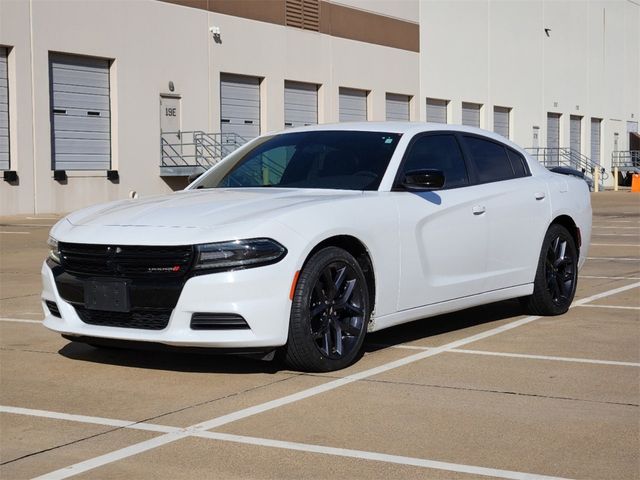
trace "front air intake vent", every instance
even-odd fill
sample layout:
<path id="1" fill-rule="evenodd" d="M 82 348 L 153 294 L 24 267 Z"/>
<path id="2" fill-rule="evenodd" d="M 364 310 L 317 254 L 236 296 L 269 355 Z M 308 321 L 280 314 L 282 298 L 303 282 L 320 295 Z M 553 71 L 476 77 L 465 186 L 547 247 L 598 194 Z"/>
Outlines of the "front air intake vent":
<path id="1" fill-rule="evenodd" d="M 242 316 L 235 314 L 203 313 L 193 313 L 191 321 L 191 329 L 196 330 L 228 330 L 249 329 L 249 326 Z"/>
<path id="2" fill-rule="evenodd" d="M 45 301 L 45 303 L 48 309 L 52 315 L 56 317 L 61 318 L 61 313 L 60 315 L 59 309 L 56 303 L 52 301 Z"/>

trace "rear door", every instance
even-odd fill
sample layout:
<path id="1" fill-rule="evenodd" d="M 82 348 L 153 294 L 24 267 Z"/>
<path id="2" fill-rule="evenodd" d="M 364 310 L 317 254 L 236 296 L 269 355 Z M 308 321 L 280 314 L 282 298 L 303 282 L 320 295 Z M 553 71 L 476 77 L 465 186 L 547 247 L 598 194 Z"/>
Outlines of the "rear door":
<path id="1" fill-rule="evenodd" d="M 518 152 L 498 142 L 482 136 L 465 134 L 461 136 L 464 147 L 479 184 L 474 189 L 474 207 L 487 222 L 486 280 L 483 289 L 488 291 L 526 284 L 533 281 L 543 238 L 550 219 L 550 206 L 545 182 L 531 175 L 524 157 Z"/>
<path id="2" fill-rule="evenodd" d="M 410 144 L 398 174 L 399 179 L 412 170 L 427 169 L 441 170 L 445 176 L 445 188 L 435 191 L 410 192 L 397 188 L 393 194 L 397 204 L 400 230 L 401 270 L 398 309 L 404 310 L 480 293 L 483 289 L 485 281 L 488 224 L 485 217 L 473 213 L 476 186 L 471 186 L 464 158 L 456 134 L 440 132 L 419 135 Z"/>

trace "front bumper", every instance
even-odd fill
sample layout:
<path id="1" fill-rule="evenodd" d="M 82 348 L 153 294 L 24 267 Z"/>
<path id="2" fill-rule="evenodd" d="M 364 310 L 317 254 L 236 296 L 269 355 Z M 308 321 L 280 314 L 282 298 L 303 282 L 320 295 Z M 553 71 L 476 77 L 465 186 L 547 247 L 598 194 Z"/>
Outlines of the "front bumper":
<path id="1" fill-rule="evenodd" d="M 277 264 L 256 268 L 196 276 L 186 280 L 171 314 L 166 328 L 159 330 L 151 330 L 94 325 L 83 322 L 78 315 L 75 306 L 61 297 L 51 267 L 45 261 L 41 272 L 43 285 L 42 302 L 45 315 L 44 326 L 62 334 L 67 338 L 97 338 L 137 342 L 150 342 L 179 347 L 197 347 L 244 350 L 265 347 L 276 347 L 284 345 L 287 339 L 291 303 L 289 295 L 295 267 L 286 258 Z M 245 319 L 250 328 L 238 330 L 193 330 L 190 326 L 192 314 L 197 312 L 238 314 Z M 57 304 L 61 318 L 52 315 L 44 301 L 52 301 Z"/>

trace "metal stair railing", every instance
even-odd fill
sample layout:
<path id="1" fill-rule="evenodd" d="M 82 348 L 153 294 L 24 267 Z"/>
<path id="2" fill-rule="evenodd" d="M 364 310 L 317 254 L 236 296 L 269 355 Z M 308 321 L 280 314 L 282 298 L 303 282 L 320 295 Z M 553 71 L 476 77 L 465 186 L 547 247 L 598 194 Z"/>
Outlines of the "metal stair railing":
<path id="1" fill-rule="evenodd" d="M 160 144 L 161 150 L 161 167 L 184 167 L 199 168 L 206 170 L 217 163 L 248 140 L 234 133 L 206 133 L 202 131 L 180 131 L 178 132 L 161 132 Z"/>
<path id="2" fill-rule="evenodd" d="M 569 148 L 563 147 L 542 148 L 534 147 L 525 149 L 526 151 L 545 167 L 550 169 L 556 167 L 568 167 L 580 171 L 592 180 L 595 174 L 597 168 L 600 172 L 600 187 L 603 183 L 609 176 L 608 173 L 602 168 L 600 164 L 592 161 L 589 157 Z"/>
<path id="3" fill-rule="evenodd" d="M 625 171 L 640 172 L 640 150 L 627 150 L 625 151 L 613 151 L 611 156 L 612 160 L 611 164 L 613 168 L 617 167 L 619 171 Z"/>

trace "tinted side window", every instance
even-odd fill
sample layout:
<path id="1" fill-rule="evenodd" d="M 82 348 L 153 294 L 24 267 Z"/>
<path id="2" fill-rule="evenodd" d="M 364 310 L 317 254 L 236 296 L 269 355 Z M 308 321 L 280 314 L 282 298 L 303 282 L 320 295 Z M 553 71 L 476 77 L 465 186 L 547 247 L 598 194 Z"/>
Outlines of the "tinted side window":
<path id="1" fill-rule="evenodd" d="M 502 145 L 476 137 L 469 137 L 465 137 L 470 154 L 475 165 L 480 183 L 490 182 L 504 180 L 514 178 L 514 172 L 505 149 Z"/>
<path id="2" fill-rule="evenodd" d="M 432 169 L 443 171 L 445 178 L 445 183 L 444 188 L 452 188 L 468 185 L 468 178 L 463 156 L 457 141 L 453 135 L 443 134 L 445 135 L 430 135 L 424 136 L 416 140 L 411 147 L 403 167 L 403 174 L 413 170 Z"/>
<path id="3" fill-rule="evenodd" d="M 528 175 L 528 172 L 526 168 L 526 162 L 522 155 L 514 150 L 507 148 L 508 155 L 512 165 L 516 177 L 523 177 Z"/>

